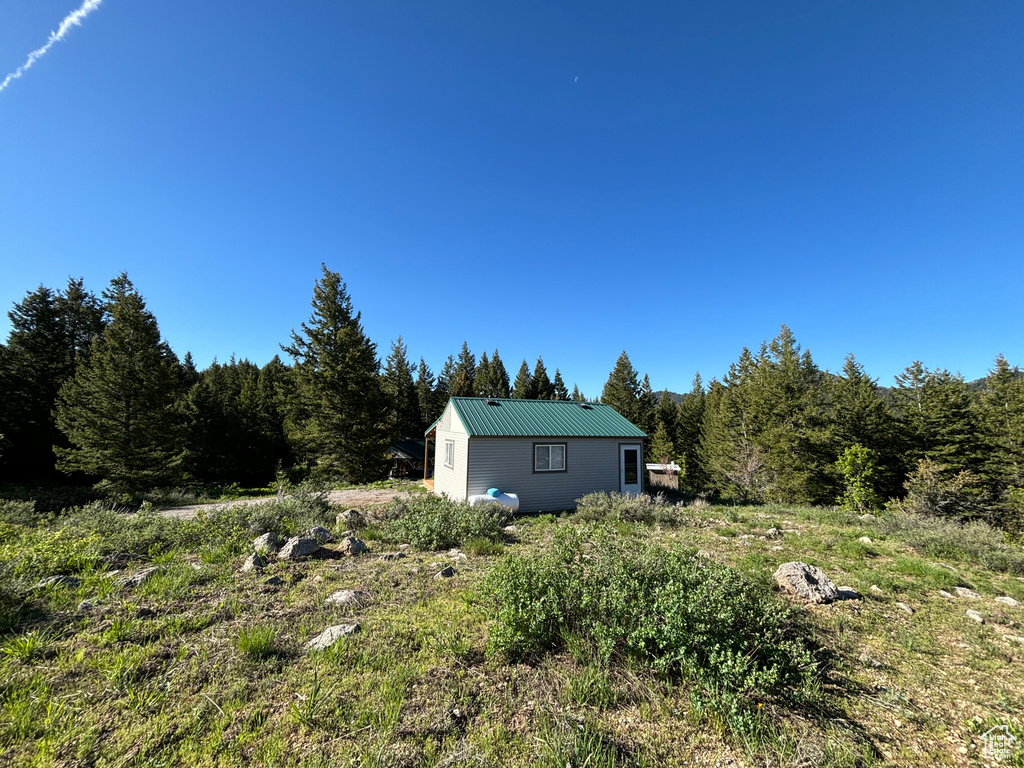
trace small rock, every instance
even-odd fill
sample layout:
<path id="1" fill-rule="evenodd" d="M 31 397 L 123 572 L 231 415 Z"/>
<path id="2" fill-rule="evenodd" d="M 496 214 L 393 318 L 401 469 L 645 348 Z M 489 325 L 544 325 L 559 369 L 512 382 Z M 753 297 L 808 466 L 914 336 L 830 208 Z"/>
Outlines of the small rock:
<path id="1" fill-rule="evenodd" d="M 367 551 L 367 545 L 361 540 L 352 536 L 342 539 L 339 550 L 351 556 L 357 556 Z"/>
<path id="2" fill-rule="evenodd" d="M 857 600 L 861 599 L 861 594 L 853 588 L 848 586 L 838 586 L 838 599 L 845 600 Z"/>
<path id="3" fill-rule="evenodd" d="M 320 543 L 328 543 L 334 541 L 334 535 L 327 529 L 321 526 L 314 526 L 302 535 L 307 538 L 311 538 Z"/>
<path id="4" fill-rule="evenodd" d="M 858 520 L 864 522 L 873 522 L 877 520 L 877 518 L 875 515 L 868 513 L 861 515 L 857 517 Z"/>
<path id="5" fill-rule="evenodd" d="M 412 545 L 405 543 L 407 544 L 399 544 L 398 549 L 402 551 L 406 551 L 410 549 Z"/>
<path id="6" fill-rule="evenodd" d="M 982 597 L 979 593 L 973 590 L 959 586 L 954 588 L 956 595 L 960 597 L 978 599 Z"/>
<path id="7" fill-rule="evenodd" d="M 343 540 L 343 539 L 351 537 L 355 537 L 355 530 L 345 530 L 339 535 L 339 539 Z"/>
<path id="8" fill-rule="evenodd" d="M 1013 607 L 1018 606 L 1020 603 L 1015 599 L 1011 597 L 1007 596 L 998 596 L 994 598 L 994 601 Z"/>
<path id="9" fill-rule="evenodd" d="M 782 538 L 784 534 L 780 529 L 773 527 L 768 529 L 765 533 L 766 538 L 775 539 Z"/>
<path id="10" fill-rule="evenodd" d="M 385 553 L 381 554 L 379 559 L 382 561 L 391 561 L 405 558 L 406 557 L 405 553 L 401 552 L 397 552 L 393 553 Z"/>
<path id="11" fill-rule="evenodd" d="M 115 584 L 122 587 L 134 586 L 138 586 L 151 578 L 155 574 L 158 569 L 157 567 L 151 567 L 132 574 L 120 577 L 116 579 Z"/>
<path id="12" fill-rule="evenodd" d="M 913 615 L 915 612 L 915 610 L 905 603 L 901 602 L 897 602 L 896 606 L 909 615 Z"/>
<path id="13" fill-rule="evenodd" d="M 458 548 L 454 548 L 447 553 L 447 557 L 456 561 L 463 560 L 468 560 L 467 555 Z"/>
<path id="14" fill-rule="evenodd" d="M 976 622 L 980 624 L 984 623 L 984 618 L 981 613 L 975 610 L 966 610 L 966 616 Z"/>
<path id="15" fill-rule="evenodd" d="M 360 624 L 341 624 L 327 627 L 325 630 L 304 645 L 308 651 L 318 651 L 326 649 L 343 637 L 358 633 L 361 629 Z"/>
<path id="16" fill-rule="evenodd" d="M 254 551 L 261 554 L 272 555 L 276 554 L 281 549 L 282 539 L 275 533 L 269 532 L 260 536 L 252 542 L 252 546 Z"/>
<path id="17" fill-rule="evenodd" d="M 880 668 L 883 666 L 882 662 L 869 655 L 865 653 L 859 655 L 859 660 L 864 664 L 873 668 Z"/>
<path id="18" fill-rule="evenodd" d="M 503 532 L 511 534 L 517 533 L 518 529 L 516 525 L 508 525 L 503 528 Z"/>
<path id="19" fill-rule="evenodd" d="M 74 587 L 81 583 L 81 579 L 77 577 L 65 575 L 55 575 L 42 579 L 33 585 L 32 589 L 36 590 L 48 588 L 54 586 L 63 586 Z"/>
<path id="20" fill-rule="evenodd" d="M 289 539 L 277 554 L 278 559 L 283 560 L 294 560 L 310 556 L 320 549 L 320 544 L 313 538 L 309 538 L 296 536 Z"/>
<path id="21" fill-rule="evenodd" d="M 1024 636 L 1010 635 L 1006 635 L 1005 638 L 1010 641 L 1016 642 L 1020 644 L 1024 645 Z"/>
<path id="22" fill-rule="evenodd" d="M 858 539 L 859 543 L 866 544 L 871 544 L 873 543 L 871 539 L 867 536 L 863 536 Z"/>
<path id="23" fill-rule="evenodd" d="M 365 526 L 366 522 L 364 517 L 360 511 L 355 509 L 349 509 L 337 514 L 336 519 L 337 524 L 354 528 L 360 528 Z"/>
<path id="24" fill-rule="evenodd" d="M 265 580 L 264 583 L 265 584 L 273 586 L 279 586 L 285 584 L 285 580 L 278 576 L 274 576 Z"/>
<path id="25" fill-rule="evenodd" d="M 156 611 L 146 606 L 142 606 L 137 609 L 135 613 L 135 618 L 145 618 L 152 617 L 156 615 Z"/>
<path id="26" fill-rule="evenodd" d="M 194 572 L 202 572 L 205 568 L 203 564 L 193 562 L 190 565 Z"/>
<path id="27" fill-rule="evenodd" d="M 436 579 L 449 578 L 453 577 L 457 574 L 455 570 L 452 566 L 448 566 L 439 572 L 433 577 Z"/>
<path id="28" fill-rule="evenodd" d="M 329 606 L 362 607 L 370 601 L 370 595 L 362 591 L 345 589 L 334 592 L 326 599 L 325 604 Z"/>
<path id="29" fill-rule="evenodd" d="M 770 548 L 770 551 L 779 552 L 777 551 L 781 551 L 785 548 L 781 545 L 775 545 Z"/>
<path id="30" fill-rule="evenodd" d="M 876 585 L 872 584 L 869 588 L 869 591 L 876 595 L 881 596 L 885 594 L 883 590 Z"/>
<path id="31" fill-rule="evenodd" d="M 774 574 L 775 581 L 786 591 L 814 603 L 830 603 L 839 598 L 837 587 L 821 569 L 801 562 L 791 562 L 780 565 Z"/>
<path id="32" fill-rule="evenodd" d="M 88 612 L 93 610 L 98 606 L 95 602 L 88 600 L 82 600 L 78 605 L 76 611 L 82 613 Z"/>
<path id="33" fill-rule="evenodd" d="M 736 537 L 737 539 L 742 540 L 752 540 L 756 538 L 753 534 L 744 534 Z"/>
<path id="34" fill-rule="evenodd" d="M 259 552 L 254 552 L 248 556 L 240 568 L 240 572 L 248 572 L 254 570 L 260 571 L 267 564 L 267 560 Z"/>
<path id="35" fill-rule="evenodd" d="M 953 598 L 954 596 L 950 593 L 944 590 L 939 590 L 938 594 L 942 597 L 947 598 Z"/>
<path id="36" fill-rule="evenodd" d="M 702 558 L 706 558 L 710 559 L 714 557 L 713 553 L 707 550 L 702 549 L 697 551 L 697 556 Z"/>
<path id="37" fill-rule="evenodd" d="M 116 569 L 105 572 L 102 576 L 104 578 L 113 578 L 122 572 L 120 571 L 122 570 Z"/>

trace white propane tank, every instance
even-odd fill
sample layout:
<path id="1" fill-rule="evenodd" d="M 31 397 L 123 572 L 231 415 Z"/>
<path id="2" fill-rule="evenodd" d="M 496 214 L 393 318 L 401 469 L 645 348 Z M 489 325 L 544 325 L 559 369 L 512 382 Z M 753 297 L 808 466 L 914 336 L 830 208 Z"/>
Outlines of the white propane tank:
<path id="1" fill-rule="evenodd" d="M 496 496 L 491 496 L 486 494 L 474 495 L 470 496 L 467 500 L 470 506 L 477 507 L 484 504 L 495 503 L 501 504 L 514 513 L 519 509 L 519 500 L 517 494 L 501 493 Z"/>

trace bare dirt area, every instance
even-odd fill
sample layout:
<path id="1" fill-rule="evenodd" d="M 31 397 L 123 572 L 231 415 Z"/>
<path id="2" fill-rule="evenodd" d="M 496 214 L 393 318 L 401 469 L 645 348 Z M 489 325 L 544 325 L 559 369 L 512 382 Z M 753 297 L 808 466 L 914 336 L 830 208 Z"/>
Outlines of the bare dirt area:
<path id="1" fill-rule="evenodd" d="M 331 504 L 346 508 L 356 508 L 361 510 L 370 506 L 386 504 L 395 497 L 408 497 L 413 492 L 396 488 L 386 489 L 366 489 L 333 490 L 329 494 L 329 500 Z M 201 510 L 210 511 L 244 505 L 258 504 L 273 500 L 273 497 L 258 497 L 260 498 L 239 499 L 223 502 L 216 502 L 163 509 L 159 511 L 160 515 L 182 519 L 191 519 Z"/>

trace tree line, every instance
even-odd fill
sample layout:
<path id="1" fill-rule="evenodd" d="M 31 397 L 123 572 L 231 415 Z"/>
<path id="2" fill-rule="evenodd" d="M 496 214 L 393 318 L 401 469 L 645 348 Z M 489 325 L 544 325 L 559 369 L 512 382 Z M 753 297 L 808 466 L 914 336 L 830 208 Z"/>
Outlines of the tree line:
<path id="1" fill-rule="evenodd" d="M 156 319 L 127 275 L 118 275 L 98 298 L 74 278 L 59 292 L 40 286 L 8 312 L 13 329 L 0 351 L 0 475 L 4 481 L 49 480 L 62 473 L 123 493 L 176 482 L 266 484 L 282 469 L 297 467 L 355 481 L 378 480 L 386 471 L 388 446 L 396 439 L 422 436 L 452 395 L 586 401 L 576 385 L 570 393 L 558 368 L 551 376 L 540 356 L 532 367 L 524 359 L 513 380 L 497 350 L 476 356 L 466 344 L 435 373 L 422 357 L 414 364 L 400 336 L 382 362 L 339 275 L 325 266 L 314 287 L 311 314 L 281 347 L 289 362 L 277 356 L 264 366 L 232 358 L 198 372 L 189 354 L 180 360 L 161 337 Z M 1024 504 L 1024 377 L 1001 356 L 980 386 L 970 386 L 960 375 L 914 362 L 888 387 L 880 386 L 850 354 L 840 374 L 820 369 L 787 327 L 755 352 L 745 348 L 726 374 L 705 384 L 699 374 L 678 403 L 665 390 L 659 397 L 622 351 L 599 396 L 648 434 L 647 460 L 678 462 L 684 491 L 743 501 L 831 504 L 841 500 L 865 509 L 903 495 L 909 483 L 929 484 L 933 495 L 958 490 L 959 509 L 1002 519 L 1018 517 Z"/>

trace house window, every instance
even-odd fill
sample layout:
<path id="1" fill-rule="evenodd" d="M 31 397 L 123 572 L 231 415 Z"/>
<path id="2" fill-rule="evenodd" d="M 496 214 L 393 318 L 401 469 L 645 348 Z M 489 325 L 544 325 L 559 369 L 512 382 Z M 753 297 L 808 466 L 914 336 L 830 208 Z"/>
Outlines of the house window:
<path id="1" fill-rule="evenodd" d="M 566 446 L 563 442 L 562 444 L 534 444 L 534 472 L 566 472 Z"/>
<path id="2" fill-rule="evenodd" d="M 454 441 L 446 440 L 445 443 L 445 450 L 444 465 L 451 468 L 454 468 L 454 461 L 455 445 Z"/>

